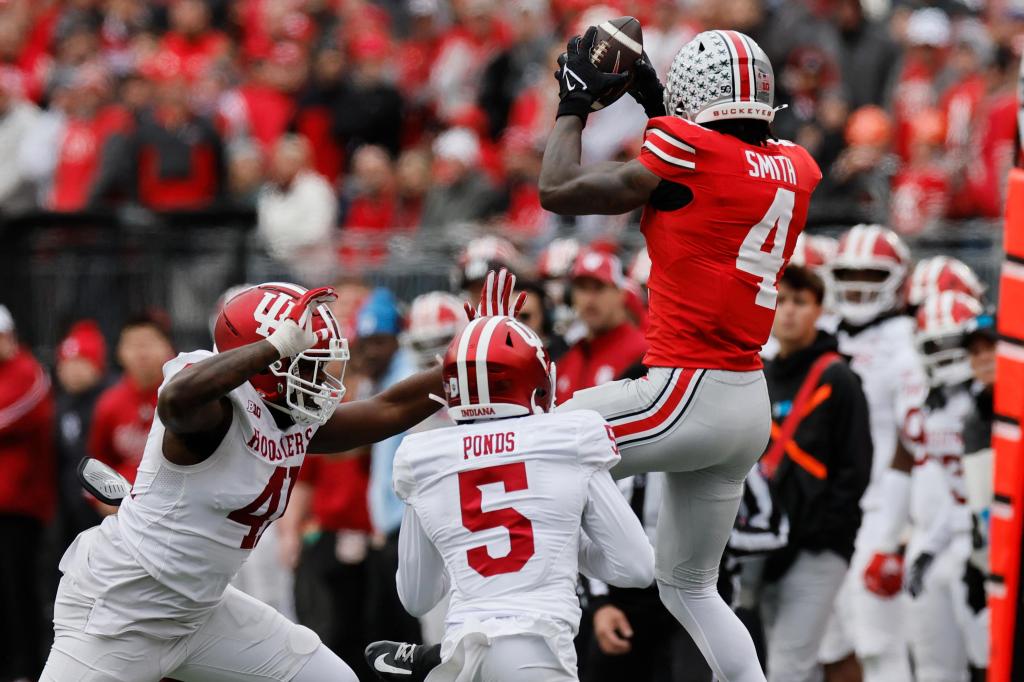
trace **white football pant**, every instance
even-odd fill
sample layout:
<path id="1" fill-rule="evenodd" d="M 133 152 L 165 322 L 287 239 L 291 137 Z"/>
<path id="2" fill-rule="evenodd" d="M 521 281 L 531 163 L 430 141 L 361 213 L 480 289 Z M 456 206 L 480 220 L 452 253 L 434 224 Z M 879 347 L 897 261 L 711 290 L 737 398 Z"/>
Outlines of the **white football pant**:
<path id="1" fill-rule="evenodd" d="M 618 381 L 579 391 L 558 410 L 591 409 L 600 413 L 612 425 L 623 460 L 612 472 L 618 479 L 641 472 L 667 471 L 657 534 L 656 576 L 663 603 L 690 633 L 720 682 L 761 682 L 765 681 L 749 632 L 716 591 L 719 565 L 737 514 L 746 475 L 765 450 L 770 434 L 770 404 L 763 372 L 652 368 L 644 379 Z"/>

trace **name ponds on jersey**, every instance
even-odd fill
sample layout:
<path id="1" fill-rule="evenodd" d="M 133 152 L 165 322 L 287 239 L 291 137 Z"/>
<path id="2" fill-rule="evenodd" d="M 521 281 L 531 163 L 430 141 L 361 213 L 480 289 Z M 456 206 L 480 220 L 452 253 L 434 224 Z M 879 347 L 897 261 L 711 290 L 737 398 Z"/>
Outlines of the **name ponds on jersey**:
<path id="1" fill-rule="evenodd" d="M 258 428 L 254 427 L 253 434 L 246 444 L 249 450 L 254 454 L 271 462 L 278 462 L 291 457 L 304 454 L 314 431 L 312 427 L 305 429 L 305 431 L 282 435 L 277 439 L 265 435 Z"/>
<path id="2" fill-rule="evenodd" d="M 479 457 L 494 454 L 509 454 L 515 451 L 516 445 L 514 431 L 483 434 L 463 437 L 463 459 L 467 461 L 471 457 Z"/>
<path id="3" fill-rule="evenodd" d="M 769 179 L 796 185 L 797 181 L 794 165 L 790 159 L 783 155 L 771 155 L 763 154 L 750 150 L 746 150 L 745 155 L 749 168 L 748 175 L 756 178 Z"/>

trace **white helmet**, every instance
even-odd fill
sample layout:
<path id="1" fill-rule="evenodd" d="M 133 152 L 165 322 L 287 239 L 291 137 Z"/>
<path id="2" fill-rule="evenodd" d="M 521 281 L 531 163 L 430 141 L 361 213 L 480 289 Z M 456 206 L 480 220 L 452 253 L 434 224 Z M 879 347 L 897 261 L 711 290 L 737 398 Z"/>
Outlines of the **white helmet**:
<path id="1" fill-rule="evenodd" d="M 985 286 L 970 267 L 958 259 L 942 255 L 923 259 L 916 264 L 908 281 L 907 302 L 911 307 L 916 308 L 930 295 L 946 291 L 959 291 L 967 294 L 980 301 L 985 291 Z"/>
<path id="2" fill-rule="evenodd" d="M 882 226 L 861 224 L 852 228 L 842 235 L 836 255 L 828 265 L 826 271 L 829 287 L 835 298 L 836 310 L 845 322 L 855 325 L 864 325 L 885 313 L 897 310 L 902 304 L 901 290 L 910 267 L 910 255 L 906 246 L 896 233 Z"/>
<path id="3" fill-rule="evenodd" d="M 628 272 L 628 278 L 642 286 L 647 286 L 652 265 L 650 257 L 646 246 L 640 249 L 635 255 Z"/>
<path id="4" fill-rule="evenodd" d="M 433 366 L 438 356 L 443 356 L 451 340 L 467 326 L 468 320 L 462 302 L 456 297 L 441 290 L 420 295 L 413 300 L 410 307 L 408 327 L 403 337 L 404 344 L 416 355 L 419 365 L 424 369 Z"/>
<path id="5" fill-rule="evenodd" d="M 703 31 L 681 48 L 670 67 L 664 94 L 666 114 L 679 116 L 699 124 L 723 119 L 752 119 L 772 122 L 775 112 L 774 104 L 775 84 L 774 73 L 768 57 L 755 41 L 745 34 L 729 30 Z"/>
<path id="6" fill-rule="evenodd" d="M 957 291 L 944 291 L 927 297 L 918 308 L 915 341 L 932 386 L 956 386 L 971 379 L 972 373 L 968 354 L 964 342 L 966 333 L 971 330 L 973 323 L 983 311 L 982 305 L 970 295 Z"/>

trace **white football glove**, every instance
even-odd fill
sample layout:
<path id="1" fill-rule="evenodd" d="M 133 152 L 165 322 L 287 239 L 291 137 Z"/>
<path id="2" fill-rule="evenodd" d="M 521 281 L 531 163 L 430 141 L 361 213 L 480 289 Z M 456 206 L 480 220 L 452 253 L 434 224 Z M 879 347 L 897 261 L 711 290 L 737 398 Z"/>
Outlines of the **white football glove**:
<path id="1" fill-rule="evenodd" d="M 313 311 L 318 305 L 336 300 L 337 297 L 332 287 L 322 287 L 308 291 L 300 297 L 287 319 L 283 321 L 267 339 L 278 351 L 280 358 L 292 357 L 312 347 L 329 336 L 327 330 L 313 331 L 312 325 Z"/>
<path id="2" fill-rule="evenodd" d="M 517 277 L 503 267 L 497 274 L 492 270 L 488 272 L 477 309 L 473 309 L 469 303 L 464 303 L 467 316 L 471 321 L 478 317 L 489 316 L 506 316 L 516 318 L 526 299 L 526 292 L 520 292 L 512 304 L 512 296 Z"/>

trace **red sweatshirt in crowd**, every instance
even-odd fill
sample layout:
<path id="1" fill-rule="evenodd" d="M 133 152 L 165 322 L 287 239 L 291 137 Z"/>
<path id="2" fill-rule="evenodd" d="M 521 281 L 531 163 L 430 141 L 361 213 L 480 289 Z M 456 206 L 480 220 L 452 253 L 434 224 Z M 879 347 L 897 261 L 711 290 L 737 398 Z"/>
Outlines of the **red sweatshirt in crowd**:
<path id="1" fill-rule="evenodd" d="M 626 322 L 593 339 L 582 339 L 571 347 L 557 362 L 557 403 L 570 399 L 575 391 L 599 385 L 616 379 L 627 369 L 641 360 L 648 347 L 643 333 L 630 322 Z"/>
<path id="2" fill-rule="evenodd" d="M 94 413 L 92 426 L 89 434 L 88 451 L 91 456 L 111 466 L 133 483 L 138 465 L 141 461 L 157 404 L 157 386 L 144 390 L 139 389 L 129 377 L 124 376 L 99 397 Z"/>
<path id="3" fill-rule="evenodd" d="M 0 362 L 0 514 L 31 516 L 47 523 L 53 515 L 56 499 L 56 486 L 53 438 L 54 405 L 48 376 L 40 365 L 27 350 L 22 349 L 11 360 Z"/>
<path id="4" fill-rule="evenodd" d="M 371 528 L 367 499 L 369 479 L 369 455 L 362 455 L 357 457 L 340 459 L 318 456 L 307 457 L 302 466 L 299 480 L 313 486 L 312 515 L 321 529 L 328 531 L 351 530 L 370 532 Z"/>

